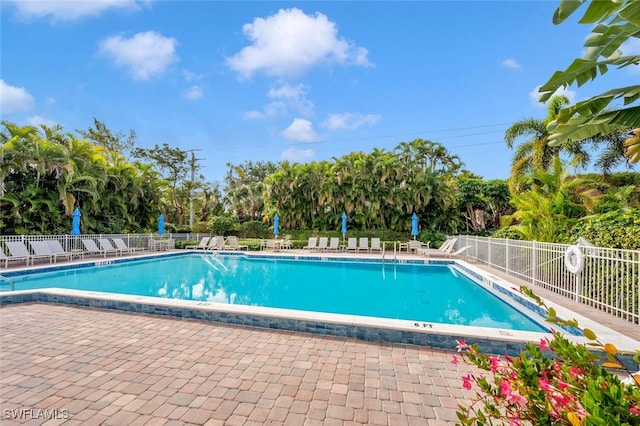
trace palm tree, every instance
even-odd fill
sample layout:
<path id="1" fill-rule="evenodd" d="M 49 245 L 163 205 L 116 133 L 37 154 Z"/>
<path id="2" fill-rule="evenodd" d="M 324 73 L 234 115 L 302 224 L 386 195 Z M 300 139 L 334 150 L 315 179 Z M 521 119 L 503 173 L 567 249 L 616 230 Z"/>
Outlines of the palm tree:
<path id="1" fill-rule="evenodd" d="M 561 151 L 565 151 L 573 156 L 572 161 L 584 166 L 588 165 L 589 155 L 580 144 L 568 141 L 563 145 L 551 146 L 549 142 L 549 132 L 547 128 L 548 123 L 554 120 L 562 108 L 570 102 L 566 96 L 555 96 L 548 102 L 546 119 L 542 120 L 531 118 L 518 121 L 508 128 L 505 133 L 505 141 L 508 148 L 512 149 L 516 140 L 523 136 L 530 136 L 531 138 L 517 147 L 512 160 L 512 166 L 509 184 L 512 191 L 516 189 L 518 178 L 528 173 L 536 171 L 547 171 L 557 158 L 560 158 Z"/>

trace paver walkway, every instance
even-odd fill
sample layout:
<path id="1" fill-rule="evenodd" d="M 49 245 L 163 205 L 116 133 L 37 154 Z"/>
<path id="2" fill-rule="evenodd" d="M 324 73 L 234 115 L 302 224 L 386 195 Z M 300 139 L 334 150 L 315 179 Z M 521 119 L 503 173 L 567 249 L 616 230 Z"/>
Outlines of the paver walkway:
<path id="1" fill-rule="evenodd" d="M 461 378 L 471 367 L 451 364 L 451 353 L 420 347 L 374 343 L 344 339 L 249 328 L 46 304 L 26 304 L 0 308 L 0 422 L 3 426 L 21 423 L 55 425 L 203 425 L 338 425 L 359 424 L 382 425 L 442 425 L 455 423 L 457 404 L 472 394 L 461 389 Z"/>

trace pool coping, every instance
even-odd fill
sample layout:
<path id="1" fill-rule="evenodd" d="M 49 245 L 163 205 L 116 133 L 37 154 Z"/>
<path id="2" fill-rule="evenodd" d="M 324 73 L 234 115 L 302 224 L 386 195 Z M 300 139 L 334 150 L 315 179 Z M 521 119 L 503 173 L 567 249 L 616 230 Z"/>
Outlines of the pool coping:
<path id="1" fill-rule="evenodd" d="M 429 322 L 390 319 L 274 308 L 193 301 L 57 288 L 0 292 L 0 307 L 24 303 L 51 303 L 195 320 L 234 325 L 283 330 L 388 343 L 408 344 L 454 351 L 458 340 L 464 340 L 470 344 L 477 344 L 482 352 L 500 355 L 518 356 L 528 342 L 538 343 L 550 333 L 510 330 L 472 326 L 451 325 Z M 534 301 L 520 293 L 518 286 L 459 259 L 386 259 L 352 256 L 331 256 L 296 254 L 281 255 L 240 252 L 222 252 L 221 255 L 240 255 L 253 258 L 278 258 L 296 260 L 375 262 L 386 262 L 390 264 L 445 264 L 450 265 L 492 293 L 518 309 L 538 322 L 543 322 L 544 312 Z M 602 341 L 615 344 L 621 352 L 632 351 L 640 347 L 640 343 L 631 338 L 554 303 L 544 301 L 550 306 L 554 306 L 560 318 L 575 318 L 581 327 L 593 330 Z M 43 266 L 12 271 L 3 275 L 9 277 L 33 271 L 44 271 L 94 266 L 138 260 L 190 254 L 195 251 L 178 252 L 138 256 L 131 258 L 94 259 L 74 264 Z M 578 330 L 565 329 L 563 334 L 574 343 L 588 343 Z M 634 365 L 631 356 L 625 356 L 624 363 Z"/>

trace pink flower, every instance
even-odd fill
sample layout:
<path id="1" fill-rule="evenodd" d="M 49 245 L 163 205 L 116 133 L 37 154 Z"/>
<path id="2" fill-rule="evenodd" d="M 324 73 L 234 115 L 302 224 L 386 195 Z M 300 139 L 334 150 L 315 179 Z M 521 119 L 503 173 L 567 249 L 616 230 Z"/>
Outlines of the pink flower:
<path id="1" fill-rule="evenodd" d="M 468 390 L 470 390 L 472 387 L 472 382 L 471 384 L 472 378 L 473 377 L 469 374 L 470 375 L 464 376 L 462 377 L 463 383 L 463 387 Z"/>
<path id="2" fill-rule="evenodd" d="M 551 384 L 547 378 L 540 377 L 539 380 L 539 385 L 541 390 L 545 391 L 549 391 L 552 389 Z"/>
<path id="3" fill-rule="evenodd" d="M 634 414 L 638 416 L 640 416 L 640 404 L 635 406 L 630 407 L 630 413 Z"/>
<path id="4" fill-rule="evenodd" d="M 558 380 L 558 388 L 561 390 L 563 390 L 569 387 L 570 385 L 567 383 L 561 380 Z"/>
<path id="5" fill-rule="evenodd" d="M 512 404 L 517 405 L 518 405 L 523 408 L 526 408 L 527 404 L 527 400 L 517 391 L 511 391 L 508 396 L 506 396 L 507 401 Z"/>
<path id="6" fill-rule="evenodd" d="M 542 338 L 540 341 L 540 350 L 543 351 L 547 350 L 549 347 L 548 342 L 549 344 L 549 340 L 546 338 Z"/>
<path id="7" fill-rule="evenodd" d="M 569 370 L 569 375 L 573 378 L 578 380 L 582 378 L 583 376 L 581 373 L 580 369 L 579 369 L 576 367 L 571 367 Z"/>
<path id="8" fill-rule="evenodd" d="M 489 357 L 490 363 L 490 365 L 492 373 L 496 373 L 497 370 L 500 365 L 500 357 L 491 356 Z"/>
<path id="9" fill-rule="evenodd" d="M 510 404 L 517 405 L 525 409 L 527 405 L 527 401 L 517 390 L 513 390 L 510 381 L 502 381 L 498 383 L 501 389 L 501 394 Z"/>
<path id="10" fill-rule="evenodd" d="M 503 380 L 505 381 L 501 381 L 498 383 L 501 389 L 501 394 L 504 398 L 505 397 L 512 391 L 511 383 L 509 381 Z"/>
<path id="11" fill-rule="evenodd" d="M 459 360 L 457 356 L 454 354 L 451 361 L 453 365 L 457 365 L 456 366 L 459 364 Z"/>
<path id="12" fill-rule="evenodd" d="M 468 346 L 465 340 L 456 340 L 457 346 L 456 345 L 457 352 L 462 352 L 462 350 L 468 348 Z"/>

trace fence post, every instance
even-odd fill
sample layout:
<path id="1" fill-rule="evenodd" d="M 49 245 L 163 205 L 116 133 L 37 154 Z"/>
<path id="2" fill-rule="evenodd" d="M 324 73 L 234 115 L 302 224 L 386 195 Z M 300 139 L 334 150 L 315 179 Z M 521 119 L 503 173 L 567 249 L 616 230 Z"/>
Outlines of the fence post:
<path id="1" fill-rule="evenodd" d="M 532 283 L 536 285 L 537 279 L 537 268 L 538 258 L 537 247 L 537 243 L 534 239 L 534 241 L 532 241 Z"/>
<path id="2" fill-rule="evenodd" d="M 491 237 L 488 237 L 487 252 L 487 260 L 488 266 L 492 267 L 491 255 L 492 241 Z"/>
<path id="3" fill-rule="evenodd" d="M 509 238 L 505 239 L 505 270 L 508 275 L 510 272 L 509 267 Z"/>

